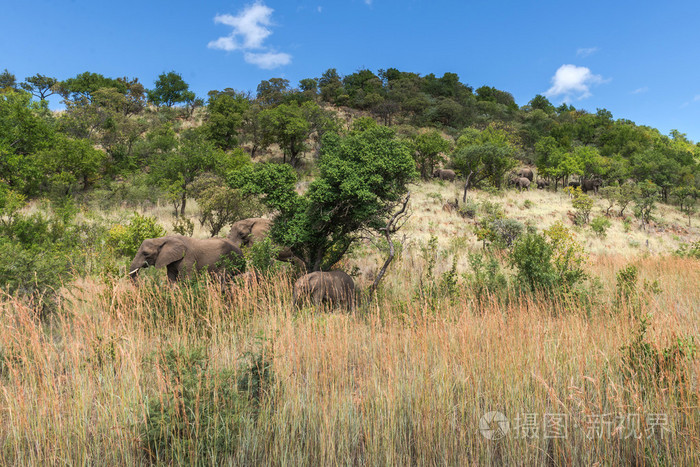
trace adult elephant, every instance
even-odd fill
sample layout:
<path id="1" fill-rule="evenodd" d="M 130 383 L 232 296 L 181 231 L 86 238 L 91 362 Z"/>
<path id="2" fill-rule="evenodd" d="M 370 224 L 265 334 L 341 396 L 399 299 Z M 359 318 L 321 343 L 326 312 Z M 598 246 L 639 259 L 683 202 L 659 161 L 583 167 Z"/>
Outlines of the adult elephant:
<path id="1" fill-rule="evenodd" d="M 295 305 L 300 304 L 303 300 L 310 299 L 315 306 L 318 306 L 325 302 L 329 303 L 333 306 L 339 305 L 346 306 L 353 310 L 355 302 L 355 287 L 353 279 L 345 272 L 338 270 L 331 271 L 320 271 L 309 273 L 299 278 L 294 285 L 294 301 Z"/>
<path id="2" fill-rule="evenodd" d="M 597 178 L 594 179 L 584 180 L 581 181 L 581 190 L 585 193 L 592 190 L 597 194 L 600 186 L 602 186 L 602 180 Z"/>
<path id="3" fill-rule="evenodd" d="M 581 182 L 577 181 L 570 181 L 568 184 L 568 186 L 574 188 L 578 188 L 581 186 Z"/>
<path id="4" fill-rule="evenodd" d="M 522 177 L 526 178 L 531 182 L 532 182 L 534 178 L 534 174 L 531 168 L 522 168 L 517 172 L 518 177 Z"/>
<path id="5" fill-rule="evenodd" d="M 454 181 L 456 177 L 456 173 L 452 170 L 448 169 L 436 169 L 433 173 L 433 178 L 440 178 L 441 180 L 450 181 L 450 182 Z"/>
<path id="6" fill-rule="evenodd" d="M 269 234 L 273 221 L 265 218 L 248 218 L 236 222 L 232 224 L 231 229 L 227 237 L 235 246 L 242 249 L 249 247 L 253 244 L 266 238 Z M 298 257 L 293 254 L 290 248 L 286 247 L 282 247 L 278 253 L 276 259 L 280 261 L 290 262 L 304 269 L 304 264 Z"/>
<path id="7" fill-rule="evenodd" d="M 520 190 L 525 189 L 529 190 L 530 182 L 530 180 L 524 177 L 514 177 L 510 179 L 509 183 L 518 187 Z"/>
<path id="8" fill-rule="evenodd" d="M 227 271 L 234 274 L 240 272 L 235 268 L 239 265 L 243 267 L 243 256 L 241 250 L 228 239 L 222 238 L 199 239 L 176 235 L 144 240 L 131 264 L 129 274 L 132 279 L 136 279 L 141 268 L 152 266 L 158 268 L 167 267 L 167 275 L 170 281 L 176 281 L 180 278 L 205 269 L 210 272 L 224 272 L 228 268 L 234 267 L 234 271 Z"/>

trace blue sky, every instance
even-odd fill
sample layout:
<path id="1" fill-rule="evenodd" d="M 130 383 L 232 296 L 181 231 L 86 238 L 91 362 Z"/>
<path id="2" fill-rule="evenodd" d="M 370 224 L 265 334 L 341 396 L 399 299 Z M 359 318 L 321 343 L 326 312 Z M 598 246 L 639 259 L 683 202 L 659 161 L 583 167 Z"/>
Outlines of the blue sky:
<path id="1" fill-rule="evenodd" d="M 606 1 L 568 2 L 544 0 L 530 1 L 317 0 L 218 1 L 193 2 L 152 0 L 111 2 L 26 0 L 5 4 L 0 20 L 0 70 L 6 68 L 20 79 L 39 73 L 63 80 L 88 70 L 112 77 L 137 77 L 148 88 L 162 71 L 177 70 L 199 96 L 206 97 L 208 90 L 230 87 L 254 92 L 260 80 L 283 76 L 295 86 L 300 79 L 319 76 L 330 67 L 345 75 L 363 68 L 374 70 L 393 67 L 422 74 L 452 72 L 474 88 L 487 84 L 512 93 L 519 105 L 525 104 L 537 93 L 547 94 L 553 103 L 567 102 L 590 111 L 605 107 L 616 117 L 659 128 L 664 134 L 675 128 L 700 142 L 700 29 L 697 24 L 700 11 L 700 1 Z"/>

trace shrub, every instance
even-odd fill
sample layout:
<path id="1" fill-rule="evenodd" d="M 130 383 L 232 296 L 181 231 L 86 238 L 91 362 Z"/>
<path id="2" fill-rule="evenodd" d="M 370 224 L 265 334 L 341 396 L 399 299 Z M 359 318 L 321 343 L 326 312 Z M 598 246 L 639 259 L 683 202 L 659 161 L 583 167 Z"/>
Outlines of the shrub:
<path id="1" fill-rule="evenodd" d="M 474 295 L 476 301 L 479 305 L 489 296 L 499 296 L 504 295 L 507 290 L 508 284 L 506 275 L 502 272 L 500 264 L 496 258 L 492 256 L 486 256 L 480 253 L 473 253 L 469 255 L 469 263 L 472 270 L 472 274 L 465 274 L 465 278 Z"/>
<path id="2" fill-rule="evenodd" d="M 280 247 L 276 246 L 270 238 L 267 237 L 262 240 L 251 244 L 244 252 L 248 269 L 252 269 L 264 275 L 271 275 L 280 268 L 280 263 L 275 260 L 280 251 Z"/>
<path id="3" fill-rule="evenodd" d="M 590 219 L 590 213 L 593 207 L 593 201 L 591 197 L 583 193 L 579 187 L 575 188 L 567 187 L 567 190 L 571 193 L 573 197 L 571 201 L 575 211 L 574 222 L 577 225 L 584 225 L 588 223 Z"/>
<path id="4" fill-rule="evenodd" d="M 190 219 L 183 216 L 178 216 L 173 225 L 173 231 L 180 235 L 187 236 L 191 237 L 194 232 L 194 222 Z"/>
<path id="5" fill-rule="evenodd" d="M 690 362 L 696 358 L 697 352 L 697 344 L 693 336 L 676 337 L 668 346 L 661 349 L 646 340 L 646 335 L 649 325 L 649 316 L 639 317 L 639 325 L 631 342 L 622 348 L 623 376 L 629 380 L 634 380 L 643 388 L 650 390 L 655 390 L 660 387 L 671 389 L 676 389 L 690 381 L 691 375 Z"/>
<path id="6" fill-rule="evenodd" d="M 534 204 L 531 200 L 527 199 L 529 200 L 525 200 L 522 205 L 523 209 L 531 209 L 534 205 Z"/>
<path id="7" fill-rule="evenodd" d="M 200 211 L 199 220 L 201 225 L 207 227 L 212 237 L 217 236 L 225 226 L 239 220 L 251 217 L 259 217 L 263 212 L 262 207 L 253 196 L 243 196 L 240 191 L 227 186 L 222 179 L 214 176 L 201 176 L 193 183 L 193 189 Z"/>
<path id="8" fill-rule="evenodd" d="M 246 400 L 238 396 L 235 375 L 231 370 L 212 371 L 208 367 L 208 354 L 201 348 L 176 348 L 165 351 L 160 357 L 158 363 L 164 375 L 164 391 L 147 400 L 145 422 L 141 428 L 141 439 L 150 461 L 168 464 L 206 464 L 235 453 L 240 429 L 246 408 Z"/>
<path id="9" fill-rule="evenodd" d="M 458 213 L 463 217 L 472 219 L 476 217 L 476 215 L 478 208 L 478 204 L 473 200 L 469 198 L 462 205 L 458 207 Z"/>
<path id="10" fill-rule="evenodd" d="M 691 258 L 700 259 L 700 240 L 694 242 L 689 244 L 685 243 L 681 243 L 675 253 L 677 255 L 683 257 Z"/>
<path id="11" fill-rule="evenodd" d="M 636 196 L 634 198 L 635 207 L 634 212 L 635 216 L 639 219 L 644 228 L 651 220 L 653 211 L 659 198 L 659 189 L 652 181 L 647 180 L 644 182 L 638 184 Z"/>
<path id="12" fill-rule="evenodd" d="M 120 224 L 116 225 L 110 229 L 107 235 L 107 244 L 119 254 L 130 257 L 134 256 L 138 250 L 143 240 L 150 238 L 155 238 L 164 236 L 166 232 L 164 228 L 158 224 L 155 217 L 143 216 L 134 212 L 134 216 L 129 224 L 125 226 Z"/>
<path id="13" fill-rule="evenodd" d="M 573 238 L 573 234 L 560 223 L 555 224 L 542 235 L 535 232 L 529 232 L 523 236 L 516 242 L 510 255 L 510 262 L 518 269 L 517 277 L 520 282 L 532 291 L 558 292 L 571 290 L 578 283 L 586 277 L 583 267 L 586 259 L 583 249 Z"/>
<path id="14" fill-rule="evenodd" d="M 591 220 L 590 225 L 591 229 L 601 238 L 605 238 L 607 234 L 607 229 L 611 226 L 611 222 L 607 218 L 603 216 L 598 216 Z"/>
<path id="15" fill-rule="evenodd" d="M 480 223 L 476 230 L 477 239 L 486 242 L 487 240 L 490 244 L 499 249 L 510 248 L 513 244 L 521 235 L 525 229 L 525 226 L 517 220 L 506 218 L 495 218 L 489 217 Z"/>

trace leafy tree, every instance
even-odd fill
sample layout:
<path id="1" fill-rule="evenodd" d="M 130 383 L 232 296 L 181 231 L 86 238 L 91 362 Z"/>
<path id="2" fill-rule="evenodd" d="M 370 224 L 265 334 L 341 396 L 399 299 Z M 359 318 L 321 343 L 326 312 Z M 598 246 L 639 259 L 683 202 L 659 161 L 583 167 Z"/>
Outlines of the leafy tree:
<path id="1" fill-rule="evenodd" d="M 24 194 L 35 194 L 39 183 L 43 176 L 43 170 L 34 155 L 38 152 L 50 147 L 54 137 L 55 131 L 53 118 L 45 103 L 32 102 L 30 93 L 22 91 L 9 90 L 0 94 L 0 180 L 13 189 Z"/>
<path id="2" fill-rule="evenodd" d="M 61 134 L 57 134 L 50 147 L 45 148 L 37 154 L 37 158 L 48 182 L 52 189 L 59 194 L 67 195 L 79 189 L 87 190 L 101 173 L 106 157 L 104 152 L 95 148 L 89 140 L 83 139 L 73 139 Z"/>
<path id="3" fill-rule="evenodd" d="M 86 72 L 56 84 L 56 91 L 67 101 L 71 101 L 75 102 L 85 100 L 91 102 L 96 91 L 106 88 L 115 88 L 121 93 L 127 92 L 127 85 L 122 81 L 116 79 L 108 78 L 98 73 Z"/>
<path id="4" fill-rule="evenodd" d="M 228 187 L 222 177 L 209 174 L 205 174 L 197 178 L 193 183 L 193 191 L 200 211 L 199 220 L 202 226 L 206 225 L 212 237 L 216 237 L 225 226 L 242 219 L 253 217 L 258 217 L 263 213 L 260 204 L 254 197 L 244 195 L 238 190 Z"/>
<path id="5" fill-rule="evenodd" d="M 262 107 L 258 101 L 254 99 L 249 105 L 242 115 L 241 127 L 242 141 L 250 143 L 250 152 L 251 158 L 254 158 L 259 150 L 264 150 L 271 142 L 271 137 L 268 126 L 264 125 L 261 119 Z"/>
<path id="6" fill-rule="evenodd" d="M 189 90 L 189 86 L 184 80 L 181 75 L 173 71 L 161 73 L 155 82 L 155 88 L 151 90 L 147 91 L 148 101 L 157 106 L 164 105 L 169 108 L 178 103 L 185 103 L 193 101 L 196 97 L 194 93 Z"/>
<path id="7" fill-rule="evenodd" d="M 415 158 L 422 177 L 425 180 L 432 176 L 434 169 L 437 164 L 446 161 L 442 154 L 450 150 L 450 143 L 447 139 L 443 138 L 439 131 L 435 130 L 430 131 L 416 135 L 412 141 L 415 152 Z"/>
<path id="8" fill-rule="evenodd" d="M 466 178 L 463 200 L 466 200 L 467 189 L 471 186 L 476 186 L 484 180 L 488 180 L 495 186 L 500 187 L 505 174 L 517 164 L 514 158 L 516 144 L 510 135 L 502 129 L 491 126 L 482 131 L 472 128 L 465 129 L 457 141 L 457 148 L 451 157 L 452 163 Z"/>
<path id="9" fill-rule="evenodd" d="M 10 90 L 17 90 L 16 76 L 10 72 L 6 68 L 0 75 L 0 92 L 6 92 Z"/>
<path id="10" fill-rule="evenodd" d="M 250 104 L 246 95 L 237 92 L 230 88 L 228 88 L 223 91 L 210 91 L 207 109 L 207 120 L 205 124 L 208 137 L 219 149 L 228 150 L 238 146 L 238 133 L 243 124 L 244 115 Z"/>
<path id="11" fill-rule="evenodd" d="M 409 150 L 389 128 L 374 125 L 363 131 L 354 131 L 345 138 L 332 132 L 325 135 L 319 165 L 320 176 L 311 183 L 307 192 L 301 195 L 295 191 L 296 175 L 290 166 L 274 164 L 257 164 L 230 175 L 232 186 L 242 189 L 244 193 L 259 194 L 263 203 L 278 212 L 272 231 L 273 238 L 281 244 L 288 245 L 297 256 L 303 259 L 310 271 L 327 270 L 337 263 L 365 230 L 376 231 L 385 227 L 394 209 L 406 194 L 407 186 L 416 176 L 415 166 Z"/>
<path id="12" fill-rule="evenodd" d="M 264 109 L 260 114 L 261 123 L 266 133 L 270 135 L 270 140 L 278 144 L 283 152 L 283 162 L 286 163 L 288 159 L 291 165 L 295 166 L 298 164 L 300 155 L 308 148 L 305 143 L 312 131 L 312 126 L 306 117 L 305 111 L 316 105 L 310 102 L 306 102 L 300 106 L 297 102 L 292 102 L 287 104 L 282 104 L 276 107 Z"/>
<path id="13" fill-rule="evenodd" d="M 26 78 L 24 82 L 20 84 L 21 88 L 29 92 L 40 100 L 44 100 L 55 93 L 54 87 L 58 84 L 58 80 L 55 78 L 45 76 L 37 73 L 36 75 Z"/>
<path id="14" fill-rule="evenodd" d="M 315 101 L 318 96 L 319 88 L 318 79 L 314 78 L 308 78 L 300 80 L 299 84 L 299 88 L 306 101 L 307 100 L 311 100 Z"/>
<path id="15" fill-rule="evenodd" d="M 540 110 L 546 113 L 546 114 L 550 114 L 554 113 L 555 109 L 551 103 L 545 96 L 538 94 L 531 100 L 530 100 L 528 104 L 531 110 Z"/>
<path id="16" fill-rule="evenodd" d="M 635 209 L 635 215 L 640 221 L 643 228 L 645 228 L 652 218 L 652 213 L 659 198 L 659 188 L 653 182 L 646 180 L 637 185 L 637 191 L 635 199 L 634 197 Z"/>
<path id="17" fill-rule="evenodd" d="M 324 72 L 318 80 L 318 84 L 320 92 L 320 99 L 329 103 L 336 104 L 344 90 L 340 75 L 334 67 Z"/>
<path id="18" fill-rule="evenodd" d="M 176 214 L 183 216 L 185 212 L 187 199 L 190 194 L 192 183 L 197 176 L 207 172 L 222 175 L 235 168 L 245 164 L 247 159 L 240 150 L 233 154 L 227 154 L 215 148 L 212 142 L 206 139 L 203 129 L 192 129 L 183 133 L 176 147 L 172 150 L 154 154 L 151 164 L 151 179 L 170 194 Z"/>

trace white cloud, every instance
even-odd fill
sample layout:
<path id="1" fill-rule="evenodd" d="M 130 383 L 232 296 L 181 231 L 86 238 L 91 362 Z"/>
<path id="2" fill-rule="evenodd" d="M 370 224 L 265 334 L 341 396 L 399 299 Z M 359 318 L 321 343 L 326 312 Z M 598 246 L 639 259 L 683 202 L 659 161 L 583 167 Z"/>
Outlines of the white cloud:
<path id="1" fill-rule="evenodd" d="M 247 63 L 256 65 L 264 69 L 271 69 L 291 63 L 291 55 L 284 53 L 267 52 L 263 53 L 255 53 L 247 52 L 244 54 L 244 58 Z"/>
<path id="2" fill-rule="evenodd" d="M 589 56 L 597 52 L 598 51 L 598 47 L 591 47 L 589 48 L 581 48 L 577 49 L 576 55 L 584 58 Z"/>
<path id="3" fill-rule="evenodd" d="M 645 86 L 645 87 L 638 88 L 631 92 L 631 94 L 640 94 L 648 92 L 649 88 Z"/>
<path id="4" fill-rule="evenodd" d="M 263 68 L 268 69 L 291 63 L 291 55 L 273 52 L 269 47 L 265 45 L 265 41 L 273 32 L 269 29 L 273 24 L 271 16 L 274 10 L 260 1 L 247 6 L 236 15 L 224 14 L 215 16 L 214 22 L 232 27 L 232 31 L 229 35 L 221 37 L 208 43 L 208 48 L 227 51 L 239 50 L 244 52 L 245 61 Z M 261 51 L 254 53 L 250 51 Z"/>
<path id="5" fill-rule="evenodd" d="M 573 97 L 580 100 L 591 96 L 590 86 L 600 84 L 607 82 L 599 75 L 595 75 L 586 67 L 580 67 L 569 64 L 564 64 L 558 69 L 552 79 L 552 87 L 544 94 L 548 97 L 553 97 L 562 96 L 564 101 L 568 101 Z"/>

